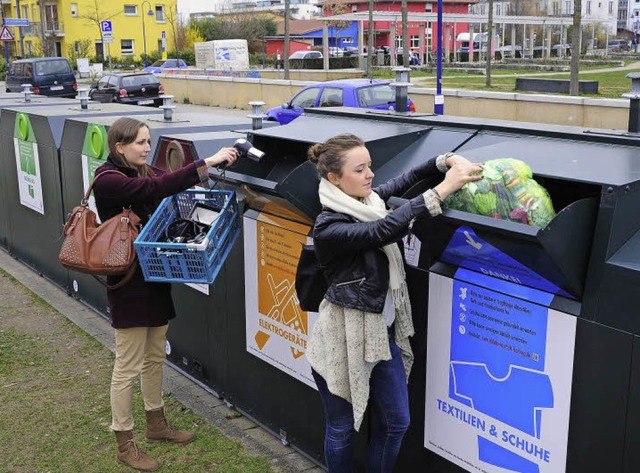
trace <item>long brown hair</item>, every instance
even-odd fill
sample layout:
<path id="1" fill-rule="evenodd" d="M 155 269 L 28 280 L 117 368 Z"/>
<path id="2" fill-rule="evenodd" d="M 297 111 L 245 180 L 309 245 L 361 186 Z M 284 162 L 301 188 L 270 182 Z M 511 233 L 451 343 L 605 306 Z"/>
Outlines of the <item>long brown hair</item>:
<path id="1" fill-rule="evenodd" d="M 326 179 L 329 172 L 333 173 L 338 176 L 342 176 L 343 160 L 344 154 L 351 149 L 364 146 L 364 142 L 358 136 L 351 134 L 341 134 L 335 136 L 320 144 L 316 144 L 310 147 L 307 153 L 309 160 L 315 163 L 319 177 Z"/>
<path id="2" fill-rule="evenodd" d="M 146 177 L 150 173 L 147 165 L 138 166 L 132 165 L 127 161 L 123 154 L 118 153 L 116 145 L 118 143 L 125 145 L 132 143 L 136 140 L 139 130 L 144 127 L 149 128 L 147 124 L 134 118 L 126 117 L 121 117 L 112 124 L 108 132 L 108 142 L 110 157 L 117 163 L 122 166 L 136 169 L 140 177 Z"/>

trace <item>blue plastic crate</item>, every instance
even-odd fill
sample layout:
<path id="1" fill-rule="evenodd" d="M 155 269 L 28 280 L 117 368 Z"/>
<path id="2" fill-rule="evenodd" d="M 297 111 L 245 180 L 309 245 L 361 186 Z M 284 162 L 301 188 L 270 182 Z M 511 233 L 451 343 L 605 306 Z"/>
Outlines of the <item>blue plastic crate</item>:
<path id="1" fill-rule="evenodd" d="M 240 219 L 235 192 L 223 190 L 188 190 L 164 199 L 133 243 L 146 281 L 155 282 L 179 282 L 212 284 L 216 277 L 240 231 Z M 200 243 L 171 243 L 163 241 L 165 230 L 176 218 L 187 218 L 196 201 L 218 210 L 219 214 L 207 233 L 205 240 Z"/>

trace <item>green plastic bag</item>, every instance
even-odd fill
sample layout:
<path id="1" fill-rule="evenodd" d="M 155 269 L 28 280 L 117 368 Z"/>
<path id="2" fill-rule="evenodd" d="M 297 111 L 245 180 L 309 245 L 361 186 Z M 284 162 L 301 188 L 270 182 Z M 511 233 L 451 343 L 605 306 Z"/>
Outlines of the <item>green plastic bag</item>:
<path id="1" fill-rule="evenodd" d="M 532 178 L 532 172 L 529 166 L 522 161 L 511 158 L 501 158 L 484 162 L 483 179 L 465 184 L 461 189 L 447 197 L 444 202 L 446 208 L 537 226 L 543 228 L 556 216 L 551 199 L 547 191 Z"/>

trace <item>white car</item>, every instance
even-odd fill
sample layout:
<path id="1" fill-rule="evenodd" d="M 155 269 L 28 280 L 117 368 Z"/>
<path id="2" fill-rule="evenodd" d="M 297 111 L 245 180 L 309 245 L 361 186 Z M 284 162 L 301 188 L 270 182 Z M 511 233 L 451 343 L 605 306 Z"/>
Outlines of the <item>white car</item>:
<path id="1" fill-rule="evenodd" d="M 296 59 L 323 59 L 323 56 L 321 52 L 317 51 L 297 51 L 290 55 L 289 60 Z"/>

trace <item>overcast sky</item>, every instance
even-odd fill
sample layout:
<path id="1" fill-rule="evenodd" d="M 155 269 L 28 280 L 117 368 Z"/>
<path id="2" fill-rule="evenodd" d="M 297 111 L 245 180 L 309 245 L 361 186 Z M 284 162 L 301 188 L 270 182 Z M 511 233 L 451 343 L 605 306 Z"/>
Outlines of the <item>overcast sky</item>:
<path id="1" fill-rule="evenodd" d="M 178 0 L 177 4 L 177 8 L 180 13 L 183 17 L 188 18 L 189 14 L 193 12 L 211 11 L 216 9 L 216 7 L 220 2 L 216 0 Z"/>

